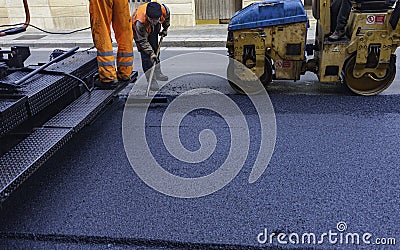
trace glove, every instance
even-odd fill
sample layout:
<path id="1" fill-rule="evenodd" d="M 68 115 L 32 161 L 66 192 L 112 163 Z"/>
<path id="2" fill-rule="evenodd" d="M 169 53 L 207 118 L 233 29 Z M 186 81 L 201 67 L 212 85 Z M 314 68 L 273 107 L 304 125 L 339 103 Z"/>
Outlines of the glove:
<path id="1" fill-rule="evenodd" d="M 167 36 L 168 32 L 167 33 L 167 29 L 163 29 L 159 34 L 159 35 L 164 37 Z"/>
<path id="2" fill-rule="evenodd" d="M 150 56 L 151 62 L 152 60 L 153 65 L 158 63 L 158 59 L 155 53 L 152 53 Z"/>

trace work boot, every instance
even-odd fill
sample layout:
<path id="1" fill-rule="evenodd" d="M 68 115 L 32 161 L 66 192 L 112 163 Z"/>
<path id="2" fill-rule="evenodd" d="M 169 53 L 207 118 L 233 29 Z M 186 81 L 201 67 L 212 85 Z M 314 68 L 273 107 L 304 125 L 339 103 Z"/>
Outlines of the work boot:
<path id="1" fill-rule="evenodd" d="M 160 72 L 156 74 L 156 79 L 162 81 L 168 81 L 168 76 L 164 75 L 164 74 Z"/>
<path id="2" fill-rule="evenodd" d="M 118 77 L 118 81 L 125 83 L 133 81 L 135 74 L 135 72 L 132 72 L 129 77 L 125 78 L 127 77 Z"/>
<path id="3" fill-rule="evenodd" d="M 113 89 L 117 87 L 118 85 L 118 81 L 116 80 L 108 82 L 104 82 L 99 79 L 96 79 L 94 83 L 95 86 L 99 89 Z"/>
<path id="4" fill-rule="evenodd" d="M 329 42 L 330 41 L 338 41 L 344 38 L 345 36 L 345 31 L 343 30 L 335 30 L 335 32 L 331 35 L 328 37 Z"/>

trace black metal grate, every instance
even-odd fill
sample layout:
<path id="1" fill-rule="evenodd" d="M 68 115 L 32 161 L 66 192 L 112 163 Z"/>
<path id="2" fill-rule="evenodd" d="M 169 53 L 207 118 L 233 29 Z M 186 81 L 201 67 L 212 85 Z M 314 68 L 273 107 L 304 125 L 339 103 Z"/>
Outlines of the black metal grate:
<path id="1" fill-rule="evenodd" d="M 78 85 L 78 81 L 68 79 L 64 76 L 42 74 L 38 74 L 31 79 L 26 82 L 24 87 L 19 90 L 18 94 L 26 95 L 28 98 L 28 106 L 31 117 L 35 115 L 61 97 L 66 93 L 71 90 Z M 14 78 L 19 79 L 29 73 L 23 72 L 17 72 L 9 76 L 10 80 Z"/>
<path id="2" fill-rule="evenodd" d="M 23 182 L 71 138 L 74 133 L 78 131 L 95 117 L 122 87 L 112 90 L 95 90 L 90 93 L 86 92 L 65 108 L 66 103 L 62 104 L 59 101 L 78 86 L 79 82 L 67 76 L 55 74 L 43 74 L 32 77 L 18 92 L 4 96 L 0 96 L 0 136 L 17 126 L 24 121 L 37 118 L 39 112 L 45 112 L 55 105 L 59 105 L 62 111 L 44 124 L 42 128 L 35 131 L 5 154 L 0 157 L 0 202 L 5 199 Z M 49 67 L 48 71 L 64 72 L 83 79 L 90 77 L 97 71 L 96 52 L 81 52 L 55 65 Z M 18 71 L 7 76 L 7 81 L 15 81 L 29 73 Z M 134 78 L 138 77 L 136 72 Z"/>
<path id="3" fill-rule="evenodd" d="M 13 128 L 17 126 L 27 119 L 28 119 L 28 113 L 26 107 L 26 103 L 27 97 L 14 97 L 16 98 L 9 97 L 5 97 L 0 100 L 0 138 Z"/>
<path id="4" fill-rule="evenodd" d="M 83 77 L 87 76 L 87 69 L 95 67 L 97 70 L 97 65 L 96 52 L 79 52 L 74 55 L 65 59 L 58 63 L 48 67 L 48 70 L 64 72 L 75 75 L 75 76 L 79 77 Z"/>
<path id="5" fill-rule="evenodd" d="M 40 166 L 46 161 L 64 144 L 72 137 L 72 129 L 46 129 L 39 129 L 34 132 L 28 137 L 0 158 L 0 199 L 4 199 L 8 197 L 10 193 L 14 190 Z"/>
<path id="6" fill-rule="evenodd" d="M 45 122 L 44 127 L 54 127 L 73 128 L 75 132 L 79 131 L 79 130 L 93 119 L 98 113 L 111 99 L 114 91 L 112 90 L 95 90 L 90 93 L 84 93 L 83 95 L 46 123 Z"/>
<path id="7" fill-rule="evenodd" d="M 0 116 L 0 137 L 19 125 L 30 117 L 34 116 L 45 109 L 78 86 L 79 82 L 70 77 L 61 75 L 38 74 L 25 82 L 23 87 L 16 92 L 7 94 L 7 97 L 0 97 L 0 112 L 7 113 L 7 116 Z M 64 72 L 83 79 L 92 75 L 97 71 L 96 52 L 78 52 L 78 53 L 56 64 L 49 67 L 49 70 Z M 13 82 L 20 79 L 29 72 L 17 71 L 3 78 L 2 81 Z M 23 106 L 23 101 L 14 102 L 12 106 L 13 99 L 19 99 L 26 95 Z"/>

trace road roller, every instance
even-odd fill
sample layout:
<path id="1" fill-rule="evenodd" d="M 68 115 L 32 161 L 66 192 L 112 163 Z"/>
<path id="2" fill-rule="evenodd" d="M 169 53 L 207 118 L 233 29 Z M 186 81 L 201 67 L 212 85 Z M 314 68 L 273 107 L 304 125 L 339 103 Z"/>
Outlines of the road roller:
<path id="1" fill-rule="evenodd" d="M 236 80 L 229 83 L 239 93 L 249 93 L 238 83 L 251 84 L 248 74 L 237 65 L 243 65 L 260 80 L 265 88 L 272 80 L 297 80 L 308 71 L 314 72 L 321 83 L 334 83 L 343 82 L 354 93 L 367 96 L 378 94 L 388 88 L 395 78 L 396 70 L 396 56 L 395 52 L 400 43 L 400 28 L 398 24 L 400 13 L 400 4 L 396 4 L 394 0 L 358 1 L 351 1 L 352 5 L 346 28 L 346 36 L 341 40 L 332 42 L 328 40 L 328 36 L 335 30 L 337 13 L 331 9 L 331 0 L 312 0 L 312 13 L 316 21 L 315 40 L 307 44 L 307 33 L 309 29 L 309 21 L 303 3 L 299 0 L 268 0 L 254 3 L 239 11 L 231 19 L 228 27 L 227 50 L 231 59 L 227 70 L 228 78 Z"/>

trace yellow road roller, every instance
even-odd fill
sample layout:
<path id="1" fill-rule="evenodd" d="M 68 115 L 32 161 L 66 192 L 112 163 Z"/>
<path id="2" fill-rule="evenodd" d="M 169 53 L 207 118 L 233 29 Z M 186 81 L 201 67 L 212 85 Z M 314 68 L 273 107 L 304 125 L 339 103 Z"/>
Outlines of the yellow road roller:
<path id="1" fill-rule="evenodd" d="M 301 0 L 268 0 L 254 3 L 239 11 L 232 17 L 228 26 L 228 32 L 227 47 L 229 56 L 236 60 L 230 60 L 227 71 L 230 77 L 239 80 L 230 82 L 233 88 L 240 93 L 244 93 L 243 88 L 238 82 L 251 82 L 245 72 L 233 62 L 239 62 L 256 75 L 265 87 L 273 80 L 297 80 L 308 71 L 314 72 L 318 76 L 319 82 L 328 83 L 343 81 L 352 92 L 361 95 L 375 95 L 385 90 L 393 82 L 396 72 L 396 58 L 395 51 L 400 44 L 400 28 L 397 24 L 400 16 L 400 3 L 395 7 L 395 0 L 352 1 L 352 7 L 346 28 L 346 37 L 338 41 L 329 41 L 328 37 L 334 30 L 336 25 L 334 16 L 338 13 L 331 13 L 331 0 L 314 0 L 312 4 L 312 13 L 316 20 L 315 39 L 312 44 L 307 44 L 307 34 L 309 26 L 308 18 Z"/>

